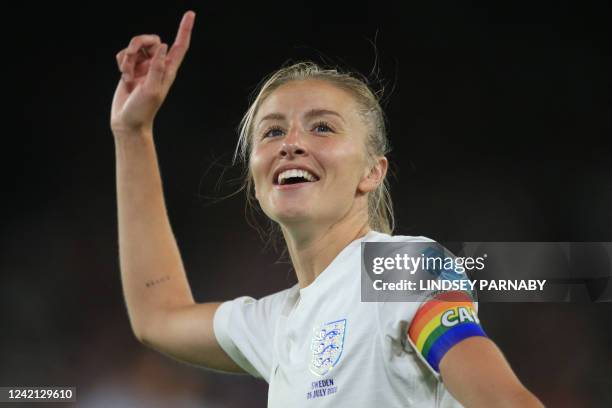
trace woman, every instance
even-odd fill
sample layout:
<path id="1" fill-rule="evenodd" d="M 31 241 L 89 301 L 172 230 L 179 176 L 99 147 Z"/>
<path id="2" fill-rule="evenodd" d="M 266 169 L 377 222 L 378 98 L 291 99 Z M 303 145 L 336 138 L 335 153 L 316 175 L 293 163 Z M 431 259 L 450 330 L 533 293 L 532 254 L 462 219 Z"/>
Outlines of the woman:
<path id="1" fill-rule="evenodd" d="M 446 342 L 433 358 L 424 354 L 416 325 L 424 325 L 424 311 L 433 304 L 361 303 L 359 295 L 360 242 L 412 242 L 424 237 L 392 236 L 391 205 L 385 184 L 387 143 L 382 112 L 375 97 L 364 83 L 352 77 L 305 63 L 286 68 L 271 76 L 244 117 L 237 154 L 247 163 L 246 189 L 253 194 L 262 210 L 280 229 L 298 279 L 296 286 L 257 300 L 245 296 L 228 302 L 195 304 L 166 213 L 153 138 L 153 119 L 169 91 L 188 47 L 196 13 L 189 11 L 183 16 L 175 42 L 170 49 L 155 35 L 138 35 L 116 57 L 122 75 L 112 103 L 111 124 L 116 147 L 118 212 L 121 275 L 130 321 L 136 337 L 145 344 L 179 360 L 226 372 L 247 372 L 269 382 L 269 406 L 289 407 L 304 406 L 457 406 L 541 406 L 540 402 L 522 386 L 500 352 L 474 322 L 464 336 Z"/>

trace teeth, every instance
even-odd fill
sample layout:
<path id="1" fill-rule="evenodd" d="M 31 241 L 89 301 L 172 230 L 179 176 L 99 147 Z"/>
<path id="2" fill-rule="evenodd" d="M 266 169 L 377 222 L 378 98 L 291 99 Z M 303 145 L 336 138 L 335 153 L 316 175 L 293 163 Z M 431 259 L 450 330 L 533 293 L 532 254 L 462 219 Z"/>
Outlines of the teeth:
<path id="1" fill-rule="evenodd" d="M 284 180 L 293 177 L 302 177 L 309 181 L 316 181 L 316 177 L 308 171 L 299 169 L 290 169 L 292 170 L 287 170 L 280 173 L 278 177 L 278 184 L 283 184 Z"/>

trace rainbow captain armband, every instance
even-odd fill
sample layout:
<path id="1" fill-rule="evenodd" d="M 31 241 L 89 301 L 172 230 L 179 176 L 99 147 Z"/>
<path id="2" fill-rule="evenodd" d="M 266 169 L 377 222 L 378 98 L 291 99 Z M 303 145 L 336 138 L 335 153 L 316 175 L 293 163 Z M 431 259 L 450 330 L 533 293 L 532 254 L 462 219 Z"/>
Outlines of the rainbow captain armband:
<path id="1" fill-rule="evenodd" d="M 432 370 L 436 376 L 439 376 L 439 364 L 445 354 L 455 345 L 467 338 L 475 336 L 486 336 L 480 325 L 472 298 L 467 292 L 457 291 L 451 291 L 437 294 L 425 302 L 416 313 L 408 330 L 408 340 L 417 352 Z"/>

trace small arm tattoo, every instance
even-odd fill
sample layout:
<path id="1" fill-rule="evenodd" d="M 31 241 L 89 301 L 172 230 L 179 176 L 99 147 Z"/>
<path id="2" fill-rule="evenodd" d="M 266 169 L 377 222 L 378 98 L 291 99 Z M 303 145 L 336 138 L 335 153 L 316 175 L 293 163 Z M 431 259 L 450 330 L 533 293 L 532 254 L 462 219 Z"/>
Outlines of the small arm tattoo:
<path id="1" fill-rule="evenodd" d="M 146 287 L 151 287 L 169 280 L 171 278 L 168 276 L 164 276 L 164 277 L 154 280 L 150 280 L 146 282 Z"/>

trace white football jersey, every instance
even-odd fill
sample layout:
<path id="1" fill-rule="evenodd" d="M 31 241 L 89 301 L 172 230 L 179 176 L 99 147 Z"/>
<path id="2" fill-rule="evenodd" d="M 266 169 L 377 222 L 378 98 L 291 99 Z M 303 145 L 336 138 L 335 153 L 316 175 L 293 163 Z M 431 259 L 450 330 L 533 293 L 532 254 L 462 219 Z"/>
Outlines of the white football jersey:
<path id="1" fill-rule="evenodd" d="M 392 236 L 371 230 L 367 235 L 350 243 L 310 285 L 301 290 L 297 284 L 290 288 L 257 300 L 246 296 L 222 303 L 214 316 L 214 331 L 219 344 L 238 365 L 253 376 L 263 379 L 269 383 L 268 407 L 296 407 L 457 407 L 461 406 L 446 390 L 437 371 L 420 355 L 416 337 L 411 340 L 407 336 L 413 319 L 422 304 L 418 302 L 361 302 L 361 242 L 397 242 L 432 241 L 426 237 Z M 431 331 L 432 324 L 426 325 L 422 322 L 419 331 Z M 438 348 L 448 350 L 452 345 L 447 336 L 446 343 Z M 428 338 L 424 337 L 420 343 L 422 348 Z M 443 354 L 438 350 L 438 362 Z"/>

